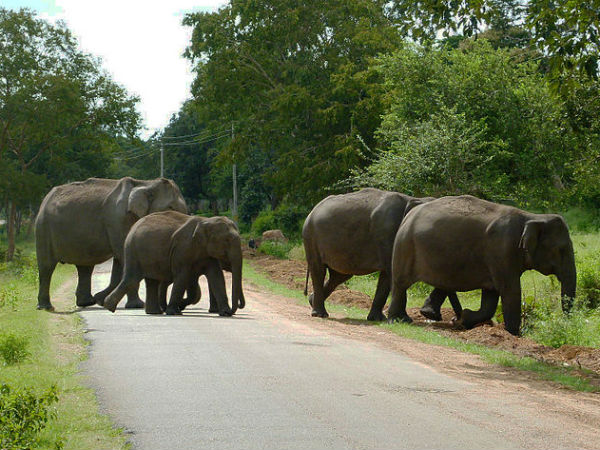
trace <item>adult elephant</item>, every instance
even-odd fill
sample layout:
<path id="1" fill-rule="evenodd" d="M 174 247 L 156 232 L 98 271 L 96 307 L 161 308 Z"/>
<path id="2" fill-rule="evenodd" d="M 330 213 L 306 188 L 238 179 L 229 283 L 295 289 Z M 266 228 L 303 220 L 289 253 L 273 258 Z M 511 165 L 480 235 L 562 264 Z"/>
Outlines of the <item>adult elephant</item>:
<path id="1" fill-rule="evenodd" d="M 166 312 L 171 315 L 180 314 L 183 307 L 198 300 L 200 295 L 196 290 L 198 277 L 203 274 L 207 276 L 210 291 L 216 300 L 219 314 L 225 316 L 234 314 L 238 308 L 243 308 L 245 304 L 242 288 L 242 254 L 240 237 L 235 223 L 225 217 L 204 218 L 168 211 L 148 215 L 134 225 L 126 238 L 124 247 L 125 261 L 122 279 L 113 292 L 106 297 L 104 307 L 113 312 L 125 293 L 145 278 L 147 291 L 146 312 L 152 314 L 162 314 L 161 299 L 166 285 L 172 282 L 173 286 Z M 232 308 L 229 307 L 220 260 L 232 271 Z M 183 293 L 188 290 L 188 299 L 184 304 Z"/>
<path id="2" fill-rule="evenodd" d="M 75 264 L 78 272 L 78 283 L 76 291 L 76 305 L 82 307 L 103 303 L 104 299 L 115 287 L 122 274 L 123 244 L 129 230 L 138 219 L 152 212 L 168 210 L 187 212 L 187 207 L 179 189 L 173 181 L 167 179 L 139 180 L 127 177 L 119 180 L 92 178 L 55 187 L 44 198 L 35 222 L 37 256 L 39 275 L 38 309 L 53 310 L 49 294 L 50 281 L 57 262 Z M 114 257 L 110 284 L 106 289 L 91 297 L 91 277 L 94 266 L 107 260 Z M 133 287 L 128 294 L 127 308 L 139 308 L 144 306 L 137 293 L 137 287 Z"/>
<path id="3" fill-rule="evenodd" d="M 380 271 L 375 296 L 367 319 L 373 321 L 386 319 L 383 311 L 390 289 L 392 248 L 396 233 L 404 217 L 413 207 L 432 200 L 434 198 L 416 198 L 399 193 L 370 188 L 366 188 L 353 193 L 329 196 L 316 205 L 307 217 L 303 227 L 302 233 L 308 267 L 306 285 L 310 274 L 313 285 L 313 294 L 308 298 L 312 308 L 312 316 L 329 317 L 324 305 L 325 300 L 338 285 L 355 275 L 364 275 Z M 449 295 L 453 305 L 460 305 L 455 294 L 437 290 L 431 294 L 444 300 Z M 329 273 L 329 279 L 325 282 L 326 269 Z"/>
<path id="4" fill-rule="evenodd" d="M 395 238 L 392 261 L 392 301 L 388 311 L 390 321 L 412 321 L 406 312 L 406 290 L 415 282 L 422 281 L 445 290 L 460 291 L 482 289 L 481 306 L 478 311 L 464 310 L 460 322 L 466 329 L 493 317 L 500 297 L 502 304 L 506 330 L 515 335 L 520 332 L 521 312 L 521 297 L 520 276 L 525 270 L 534 269 L 545 275 L 555 274 L 561 283 L 562 307 L 566 312 L 570 309 L 576 290 L 576 271 L 573 248 L 567 226 L 561 216 L 553 214 L 534 214 L 509 206 L 497 204 L 468 196 L 444 197 L 419 206 L 410 212 L 401 225 Z"/>

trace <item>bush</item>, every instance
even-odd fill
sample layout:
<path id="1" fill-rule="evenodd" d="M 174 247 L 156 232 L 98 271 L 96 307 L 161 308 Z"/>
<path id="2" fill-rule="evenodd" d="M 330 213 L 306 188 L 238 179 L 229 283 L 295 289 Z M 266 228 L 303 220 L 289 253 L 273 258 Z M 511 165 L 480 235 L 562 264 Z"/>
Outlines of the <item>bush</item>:
<path id="1" fill-rule="evenodd" d="M 5 288 L 0 288 L 0 308 L 10 308 L 15 310 L 18 303 L 19 295 L 18 297 L 17 289 L 15 285 L 11 283 Z"/>
<path id="2" fill-rule="evenodd" d="M 260 244 L 258 251 L 261 253 L 273 256 L 280 259 L 287 259 L 292 248 L 294 248 L 295 244 L 289 242 L 287 243 L 271 241 L 265 241 Z"/>
<path id="3" fill-rule="evenodd" d="M 597 269 L 597 254 L 595 258 L 588 258 L 578 264 L 577 296 L 584 305 L 589 308 L 596 308 L 600 306 L 600 273 Z"/>
<path id="4" fill-rule="evenodd" d="M 552 300 L 539 300 L 529 305 L 524 312 L 523 334 L 542 344 L 557 348 L 563 345 L 573 345 L 593 347 L 600 347 L 600 336 L 598 332 L 600 328 L 600 311 L 587 308 L 582 298 L 577 297 L 572 310 L 569 314 L 563 313 L 561 306 Z"/>
<path id="5" fill-rule="evenodd" d="M 28 389 L 14 389 L 4 383 L 0 387 L 0 448 L 4 450 L 24 450 L 34 448 L 39 442 L 38 434 L 45 428 L 48 421 L 55 416 L 55 412 L 50 408 L 53 403 L 57 402 L 58 398 L 55 385 L 40 396 Z M 62 448 L 61 442 L 57 442 L 54 448 Z"/>
<path id="6" fill-rule="evenodd" d="M 265 231 L 277 228 L 273 211 L 268 209 L 260 212 L 259 214 L 252 224 L 251 229 L 252 234 L 259 236 Z"/>
<path id="7" fill-rule="evenodd" d="M 273 229 L 281 229 L 288 238 L 293 238 L 299 236 L 301 231 L 304 220 L 308 213 L 306 208 L 299 206 L 286 204 L 282 204 L 274 210 L 269 209 L 261 211 L 252 224 L 251 230 L 254 235 L 261 235 L 265 231 Z"/>
<path id="8" fill-rule="evenodd" d="M 23 336 L 18 336 L 11 333 L 0 335 L 0 354 L 6 365 L 13 365 L 21 362 L 30 355 L 27 349 L 29 341 L 27 337 Z"/>

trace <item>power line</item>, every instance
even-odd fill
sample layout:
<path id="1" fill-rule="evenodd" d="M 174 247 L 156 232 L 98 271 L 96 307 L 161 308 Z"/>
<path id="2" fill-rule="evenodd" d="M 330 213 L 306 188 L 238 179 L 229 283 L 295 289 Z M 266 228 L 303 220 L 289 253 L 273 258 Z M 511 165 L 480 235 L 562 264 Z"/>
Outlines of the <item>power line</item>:
<path id="1" fill-rule="evenodd" d="M 192 145 L 208 143 L 213 141 L 224 137 L 228 137 L 231 133 L 228 131 L 224 133 L 213 137 L 202 140 L 194 140 L 174 143 L 174 142 L 163 143 L 162 145 L 167 146 L 181 146 Z"/>
<path id="2" fill-rule="evenodd" d="M 162 140 L 167 140 L 180 139 L 194 137 L 199 136 L 205 134 L 206 129 L 205 131 L 191 134 L 187 135 L 175 136 L 164 136 L 164 135 L 157 139 Z M 207 137 L 215 135 L 222 133 L 225 129 L 223 126 L 222 129 L 212 134 L 207 135 L 204 137 Z"/>

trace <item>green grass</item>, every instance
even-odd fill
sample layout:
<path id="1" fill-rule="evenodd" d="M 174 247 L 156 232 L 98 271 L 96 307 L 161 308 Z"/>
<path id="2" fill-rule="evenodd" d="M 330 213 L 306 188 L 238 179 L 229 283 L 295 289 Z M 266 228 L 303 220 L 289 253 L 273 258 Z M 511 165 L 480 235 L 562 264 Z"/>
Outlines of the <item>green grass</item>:
<path id="1" fill-rule="evenodd" d="M 558 367 L 527 357 L 520 357 L 509 352 L 467 342 L 442 335 L 435 331 L 423 327 L 405 324 L 394 324 L 376 323 L 366 321 L 367 310 L 356 307 L 329 303 L 327 307 L 330 312 L 342 313 L 353 322 L 387 329 L 400 336 L 432 345 L 443 346 L 478 355 L 486 362 L 512 368 L 535 373 L 542 379 L 552 381 L 579 391 L 600 392 L 600 387 L 593 385 L 586 379 L 578 375 L 574 369 L 569 367 Z M 255 269 L 248 263 L 244 261 L 244 277 L 250 281 L 265 288 L 275 294 L 295 299 L 300 304 L 306 305 L 308 315 L 311 309 L 303 292 L 293 290 L 272 281 Z"/>
<path id="2" fill-rule="evenodd" d="M 53 407 L 57 413 L 41 433 L 40 449 L 55 449 L 57 443 L 62 443 L 64 449 L 121 449 L 129 447 L 119 429 L 115 429 L 108 418 L 98 413 L 98 404 L 93 390 L 84 386 L 85 380 L 79 369 L 79 364 L 86 356 L 81 319 L 71 312 L 75 309 L 74 300 L 71 309 L 62 314 L 55 314 L 36 310 L 37 298 L 37 284 L 36 269 L 26 264 L 24 268 L 20 269 L 11 264 L 3 264 L 0 268 L 0 284 L 3 288 L 5 298 L 10 292 L 9 301 L 0 302 L 0 328 L 3 332 L 26 338 L 28 356 L 18 363 L 0 368 L 0 384 L 5 383 L 15 388 L 30 388 L 40 395 L 53 386 L 57 386 L 58 402 Z M 51 292 L 55 292 L 58 287 L 74 274 L 74 267 L 59 265 L 53 277 Z M 28 241 L 24 246 L 26 256 L 33 248 Z"/>

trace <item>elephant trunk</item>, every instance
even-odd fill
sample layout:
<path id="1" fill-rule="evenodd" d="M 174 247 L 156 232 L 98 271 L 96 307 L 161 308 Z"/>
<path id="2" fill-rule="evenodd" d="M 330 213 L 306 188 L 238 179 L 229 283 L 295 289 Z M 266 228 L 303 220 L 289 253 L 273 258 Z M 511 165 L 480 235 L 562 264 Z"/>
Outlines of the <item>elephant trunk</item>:
<path id="1" fill-rule="evenodd" d="M 232 284 L 232 310 L 234 314 L 238 308 L 242 309 L 245 305 L 245 301 L 242 288 L 242 257 L 241 246 L 238 241 L 237 247 L 234 243 L 229 253 L 229 259 L 231 262 Z"/>
<path id="2" fill-rule="evenodd" d="M 577 277 L 574 256 L 572 252 L 571 252 L 570 256 L 565 263 L 558 278 L 561 283 L 561 298 L 562 308 L 564 312 L 569 312 L 573 305 L 573 300 L 576 294 L 576 287 Z"/>

